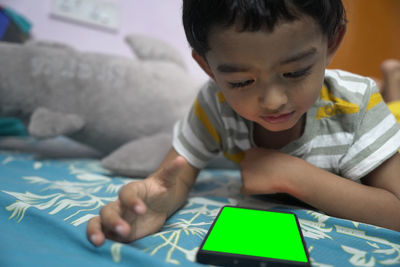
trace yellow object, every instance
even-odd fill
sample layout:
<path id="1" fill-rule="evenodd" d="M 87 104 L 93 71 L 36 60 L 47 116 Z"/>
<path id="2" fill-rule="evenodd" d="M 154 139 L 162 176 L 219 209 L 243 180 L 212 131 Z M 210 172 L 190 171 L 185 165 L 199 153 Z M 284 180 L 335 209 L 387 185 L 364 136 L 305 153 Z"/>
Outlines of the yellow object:
<path id="1" fill-rule="evenodd" d="M 350 114 L 357 113 L 360 109 L 361 108 L 357 105 L 344 100 L 331 94 L 325 85 L 323 85 L 321 91 L 320 95 L 321 99 L 332 102 L 332 104 L 329 104 L 318 109 L 316 117 L 317 120 L 322 118 L 334 116 L 340 114 Z"/>
<path id="2" fill-rule="evenodd" d="M 380 93 L 378 92 L 375 93 L 371 95 L 371 96 L 366 110 L 368 111 L 369 110 L 379 103 L 383 101 L 383 99 Z"/>
<path id="3" fill-rule="evenodd" d="M 217 131 L 209 120 L 207 115 L 205 111 L 201 106 L 198 101 L 199 100 L 195 100 L 194 105 L 194 113 L 196 116 L 202 123 L 205 127 L 209 133 L 214 139 L 218 144 L 221 144 L 220 136 L 219 136 Z"/>
<path id="4" fill-rule="evenodd" d="M 395 102 L 391 102 L 387 104 L 390 110 L 394 115 L 397 121 L 400 123 L 400 101 L 393 101 Z"/>
<path id="5" fill-rule="evenodd" d="M 400 123 L 400 101 L 395 101 L 387 103 L 387 105 L 390 110 L 394 115 L 398 123 Z M 400 154 L 400 149 L 398 151 Z"/>

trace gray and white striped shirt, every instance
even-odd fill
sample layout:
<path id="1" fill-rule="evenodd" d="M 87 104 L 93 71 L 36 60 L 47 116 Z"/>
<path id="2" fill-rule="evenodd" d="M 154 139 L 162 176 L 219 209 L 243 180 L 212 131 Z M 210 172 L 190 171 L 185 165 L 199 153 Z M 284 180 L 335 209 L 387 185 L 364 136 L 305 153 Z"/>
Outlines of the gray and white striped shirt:
<path id="1" fill-rule="evenodd" d="M 327 70 L 320 96 L 313 106 L 307 112 L 304 133 L 300 138 L 288 144 L 281 149 L 282 152 L 301 158 L 318 167 L 353 180 L 358 180 L 374 169 L 395 153 L 400 148 L 400 126 L 388 109 L 372 80 L 361 76 L 338 70 Z M 174 130 L 173 147 L 179 154 L 183 156 L 194 166 L 200 169 L 207 164 L 208 160 L 222 152 L 226 157 L 238 163 L 244 157 L 244 152 L 255 145 L 253 139 L 253 123 L 241 117 L 228 105 L 216 84 L 211 80 L 200 91 L 190 111 L 185 118 L 176 124 Z"/>

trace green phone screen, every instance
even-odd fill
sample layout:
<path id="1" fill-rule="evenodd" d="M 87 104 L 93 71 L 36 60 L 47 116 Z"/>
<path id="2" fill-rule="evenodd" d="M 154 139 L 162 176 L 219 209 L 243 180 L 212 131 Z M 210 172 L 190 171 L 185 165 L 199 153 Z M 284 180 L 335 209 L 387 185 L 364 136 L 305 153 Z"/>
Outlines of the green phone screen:
<path id="1" fill-rule="evenodd" d="M 308 260 L 303 243 L 300 231 L 294 214 L 233 207 L 224 207 L 221 212 L 212 229 L 204 243 L 202 249 L 208 251 L 238 254 L 250 256 L 264 257 L 290 261 L 307 262 Z"/>

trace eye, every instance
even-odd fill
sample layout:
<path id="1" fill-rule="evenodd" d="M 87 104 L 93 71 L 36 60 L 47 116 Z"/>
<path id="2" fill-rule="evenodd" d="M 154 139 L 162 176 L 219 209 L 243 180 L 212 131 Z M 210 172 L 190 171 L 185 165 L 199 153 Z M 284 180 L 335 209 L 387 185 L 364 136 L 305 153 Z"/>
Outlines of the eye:
<path id="1" fill-rule="evenodd" d="M 312 67 L 313 66 L 311 66 L 304 69 L 297 71 L 284 73 L 282 77 L 294 79 L 303 77 L 308 75 L 309 73 L 310 75 L 310 71 Z"/>
<path id="2" fill-rule="evenodd" d="M 235 83 L 231 82 L 233 83 L 230 82 L 228 83 L 231 88 L 240 88 L 245 87 L 250 85 L 255 81 L 253 80 L 247 80 L 243 82 L 233 82 Z"/>

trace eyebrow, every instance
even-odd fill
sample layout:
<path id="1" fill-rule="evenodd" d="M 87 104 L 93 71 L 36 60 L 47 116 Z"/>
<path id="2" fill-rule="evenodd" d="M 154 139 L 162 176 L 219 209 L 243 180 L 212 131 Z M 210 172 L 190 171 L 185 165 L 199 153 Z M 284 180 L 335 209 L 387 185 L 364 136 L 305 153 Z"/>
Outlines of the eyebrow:
<path id="1" fill-rule="evenodd" d="M 281 65 L 282 65 L 294 62 L 299 61 L 312 56 L 316 54 L 317 53 L 317 49 L 314 47 L 312 47 L 312 48 L 303 52 L 301 52 L 281 61 Z"/>
<path id="2" fill-rule="evenodd" d="M 227 73 L 244 72 L 248 71 L 251 69 L 248 67 L 231 64 L 222 64 L 217 67 L 217 70 L 222 73 Z"/>
<path id="3" fill-rule="evenodd" d="M 280 64 L 282 65 L 287 64 L 305 59 L 314 55 L 317 53 L 317 48 L 313 47 L 308 50 L 301 52 L 283 60 Z M 251 68 L 250 67 L 232 64 L 220 64 L 222 65 L 218 65 L 217 70 L 222 73 L 230 73 L 245 72 L 250 70 Z"/>

